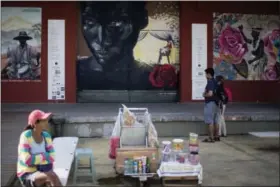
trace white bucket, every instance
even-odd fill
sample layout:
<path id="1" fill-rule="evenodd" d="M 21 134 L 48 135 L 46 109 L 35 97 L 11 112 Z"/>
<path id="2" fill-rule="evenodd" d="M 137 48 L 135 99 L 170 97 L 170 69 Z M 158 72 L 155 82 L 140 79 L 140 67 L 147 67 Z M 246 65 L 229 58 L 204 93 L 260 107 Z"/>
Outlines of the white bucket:
<path id="1" fill-rule="evenodd" d="M 173 149 L 177 151 L 182 151 L 184 146 L 183 143 L 184 145 L 184 140 L 182 139 L 173 139 L 172 143 L 173 141 Z"/>
<path id="2" fill-rule="evenodd" d="M 192 133 L 190 133 L 189 136 L 189 144 L 194 145 L 198 145 L 198 134 Z"/>

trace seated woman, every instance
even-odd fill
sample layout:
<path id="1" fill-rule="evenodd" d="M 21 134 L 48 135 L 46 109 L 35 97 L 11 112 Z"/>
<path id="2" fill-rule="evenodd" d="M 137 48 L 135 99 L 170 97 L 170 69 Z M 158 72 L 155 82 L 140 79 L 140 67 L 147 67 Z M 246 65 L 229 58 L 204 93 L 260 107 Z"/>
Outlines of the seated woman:
<path id="1" fill-rule="evenodd" d="M 62 186 L 60 181 L 57 175 L 52 171 L 54 159 L 54 149 L 52 144 L 52 140 L 50 134 L 46 131 L 48 128 L 48 121 L 52 113 L 45 113 L 39 110 L 33 110 L 29 115 L 28 120 L 28 124 L 20 136 L 18 148 L 18 156 L 17 171 L 17 175 L 24 187 L 35 187 L 47 185 L 48 186 Z"/>

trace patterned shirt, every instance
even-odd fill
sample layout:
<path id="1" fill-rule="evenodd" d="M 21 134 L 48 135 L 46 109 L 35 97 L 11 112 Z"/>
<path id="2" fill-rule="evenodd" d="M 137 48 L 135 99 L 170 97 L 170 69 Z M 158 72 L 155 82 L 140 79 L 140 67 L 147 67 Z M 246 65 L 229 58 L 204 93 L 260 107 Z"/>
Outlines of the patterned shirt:
<path id="1" fill-rule="evenodd" d="M 26 174 L 32 173 L 37 171 L 37 166 L 42 165 L 53 164 L 54 160 L 54 148 L 52 143 L 52 139 L 49 133 L 47 132 L 42 132 L 42 135 L 45 142 L 46 151 L 45 153 L 35 154 L 31 154 L 31 144 L 35 142 L 32 136 L 32 130 L 25 130 L 20 136 L 20 138 L 18 148 L 18 154 L 17 171 L 17 175 L 21 181 L 25 178 Z"/>

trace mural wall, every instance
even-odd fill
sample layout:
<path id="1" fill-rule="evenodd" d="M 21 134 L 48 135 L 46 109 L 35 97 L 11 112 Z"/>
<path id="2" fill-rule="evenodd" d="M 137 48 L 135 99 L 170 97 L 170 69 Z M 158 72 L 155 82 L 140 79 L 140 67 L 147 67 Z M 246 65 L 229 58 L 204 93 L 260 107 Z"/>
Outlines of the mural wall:
<path id="1" fill-rule="evenodd" d="M 213 13 L 213 47 L 214 55 L 213 53 L 214 66 L 216 75 L 222 75 L 229 80 L 280 80 L 280 25 L 279 16 L 273 15 L 259 15 L 243 14 L 221 13 Z"/>
<path id="2" fill-rule="evenodd" d="M 77 77 L 78 89 L 83 90 L 151 90 L 157 89 L 176 90 L 178 86 L 179 60 L 179 2 L 120 2 L 81 2 L 81 19 L 80 28 L 82 37 L 77 37 L 85 40 L 88 52 L 87 56 L 83 46 L 79 44 L 77 66 Z"/>
<path id="3" fill-rule="evenodd" d="M 41 70 L 41 27 L 42 23 L 41 18 L 41 8 L 28 8 L 6 7 L 1 7 L 1 77 L 2 81 L 21 81 L 40 80 Z"/>

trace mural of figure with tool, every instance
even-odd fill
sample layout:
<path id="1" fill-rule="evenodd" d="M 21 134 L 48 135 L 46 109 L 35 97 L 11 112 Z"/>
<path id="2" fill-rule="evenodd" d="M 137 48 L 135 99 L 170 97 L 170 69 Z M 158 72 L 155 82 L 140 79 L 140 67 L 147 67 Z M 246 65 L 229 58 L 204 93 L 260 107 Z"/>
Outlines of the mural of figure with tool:
<path id="1" fill-rule="evenodd" d="M 241 34 L 245 41 L 248 45 L 247 45 L 251 52 L 248 62 L 247 61 L 248 67 L 248 80 L 259 80 L 263 73 L 266 65 L 266 60 L 264 59 L 265 55 L 264 50 L 264 42 L 260 37 L 260 33 L 262 29 L 263 28 L 252 28 L 252 32 L 251 33 L 252 39 L 247 38 L 243 32 L 243 25 L 241 25 L 238 27 L 241 33 Z"/>
<path id="2" fill-rule="evenodd" d="M 37 51 L 36 48 L 31 46 L 27 44 L 27 40 L 31 40 L 33 38 L 29 36 L 28 36 L 26 32 L 25 31 L 21 31 L 18 36 L 12 39 L 19 41 L 19 45 L 14 48 L 15 49 L 8 50 L 7 55 L 7 67 L 2 70 L 2 74 L 6 74 L 4 73 L 5 71 L 8 78 L 9 79 L 37 79 L 40 74 L 38 71 L 40 63 L 40 52 Z"/>
<path id="3" fill-rule="evenodd" d="M 165 46 L 161 48 L 160 47 L 159 54 L 158 64 L 161 64 L 162 57 L 165 56 L 166 56 L 168 63 L 169 65 L 170 63 L 170 56 L 172 48 L 173 43 L 172 40 L 171 36 L 169 35 L 170 36 L 167 42 L 166 46 Z"/>

